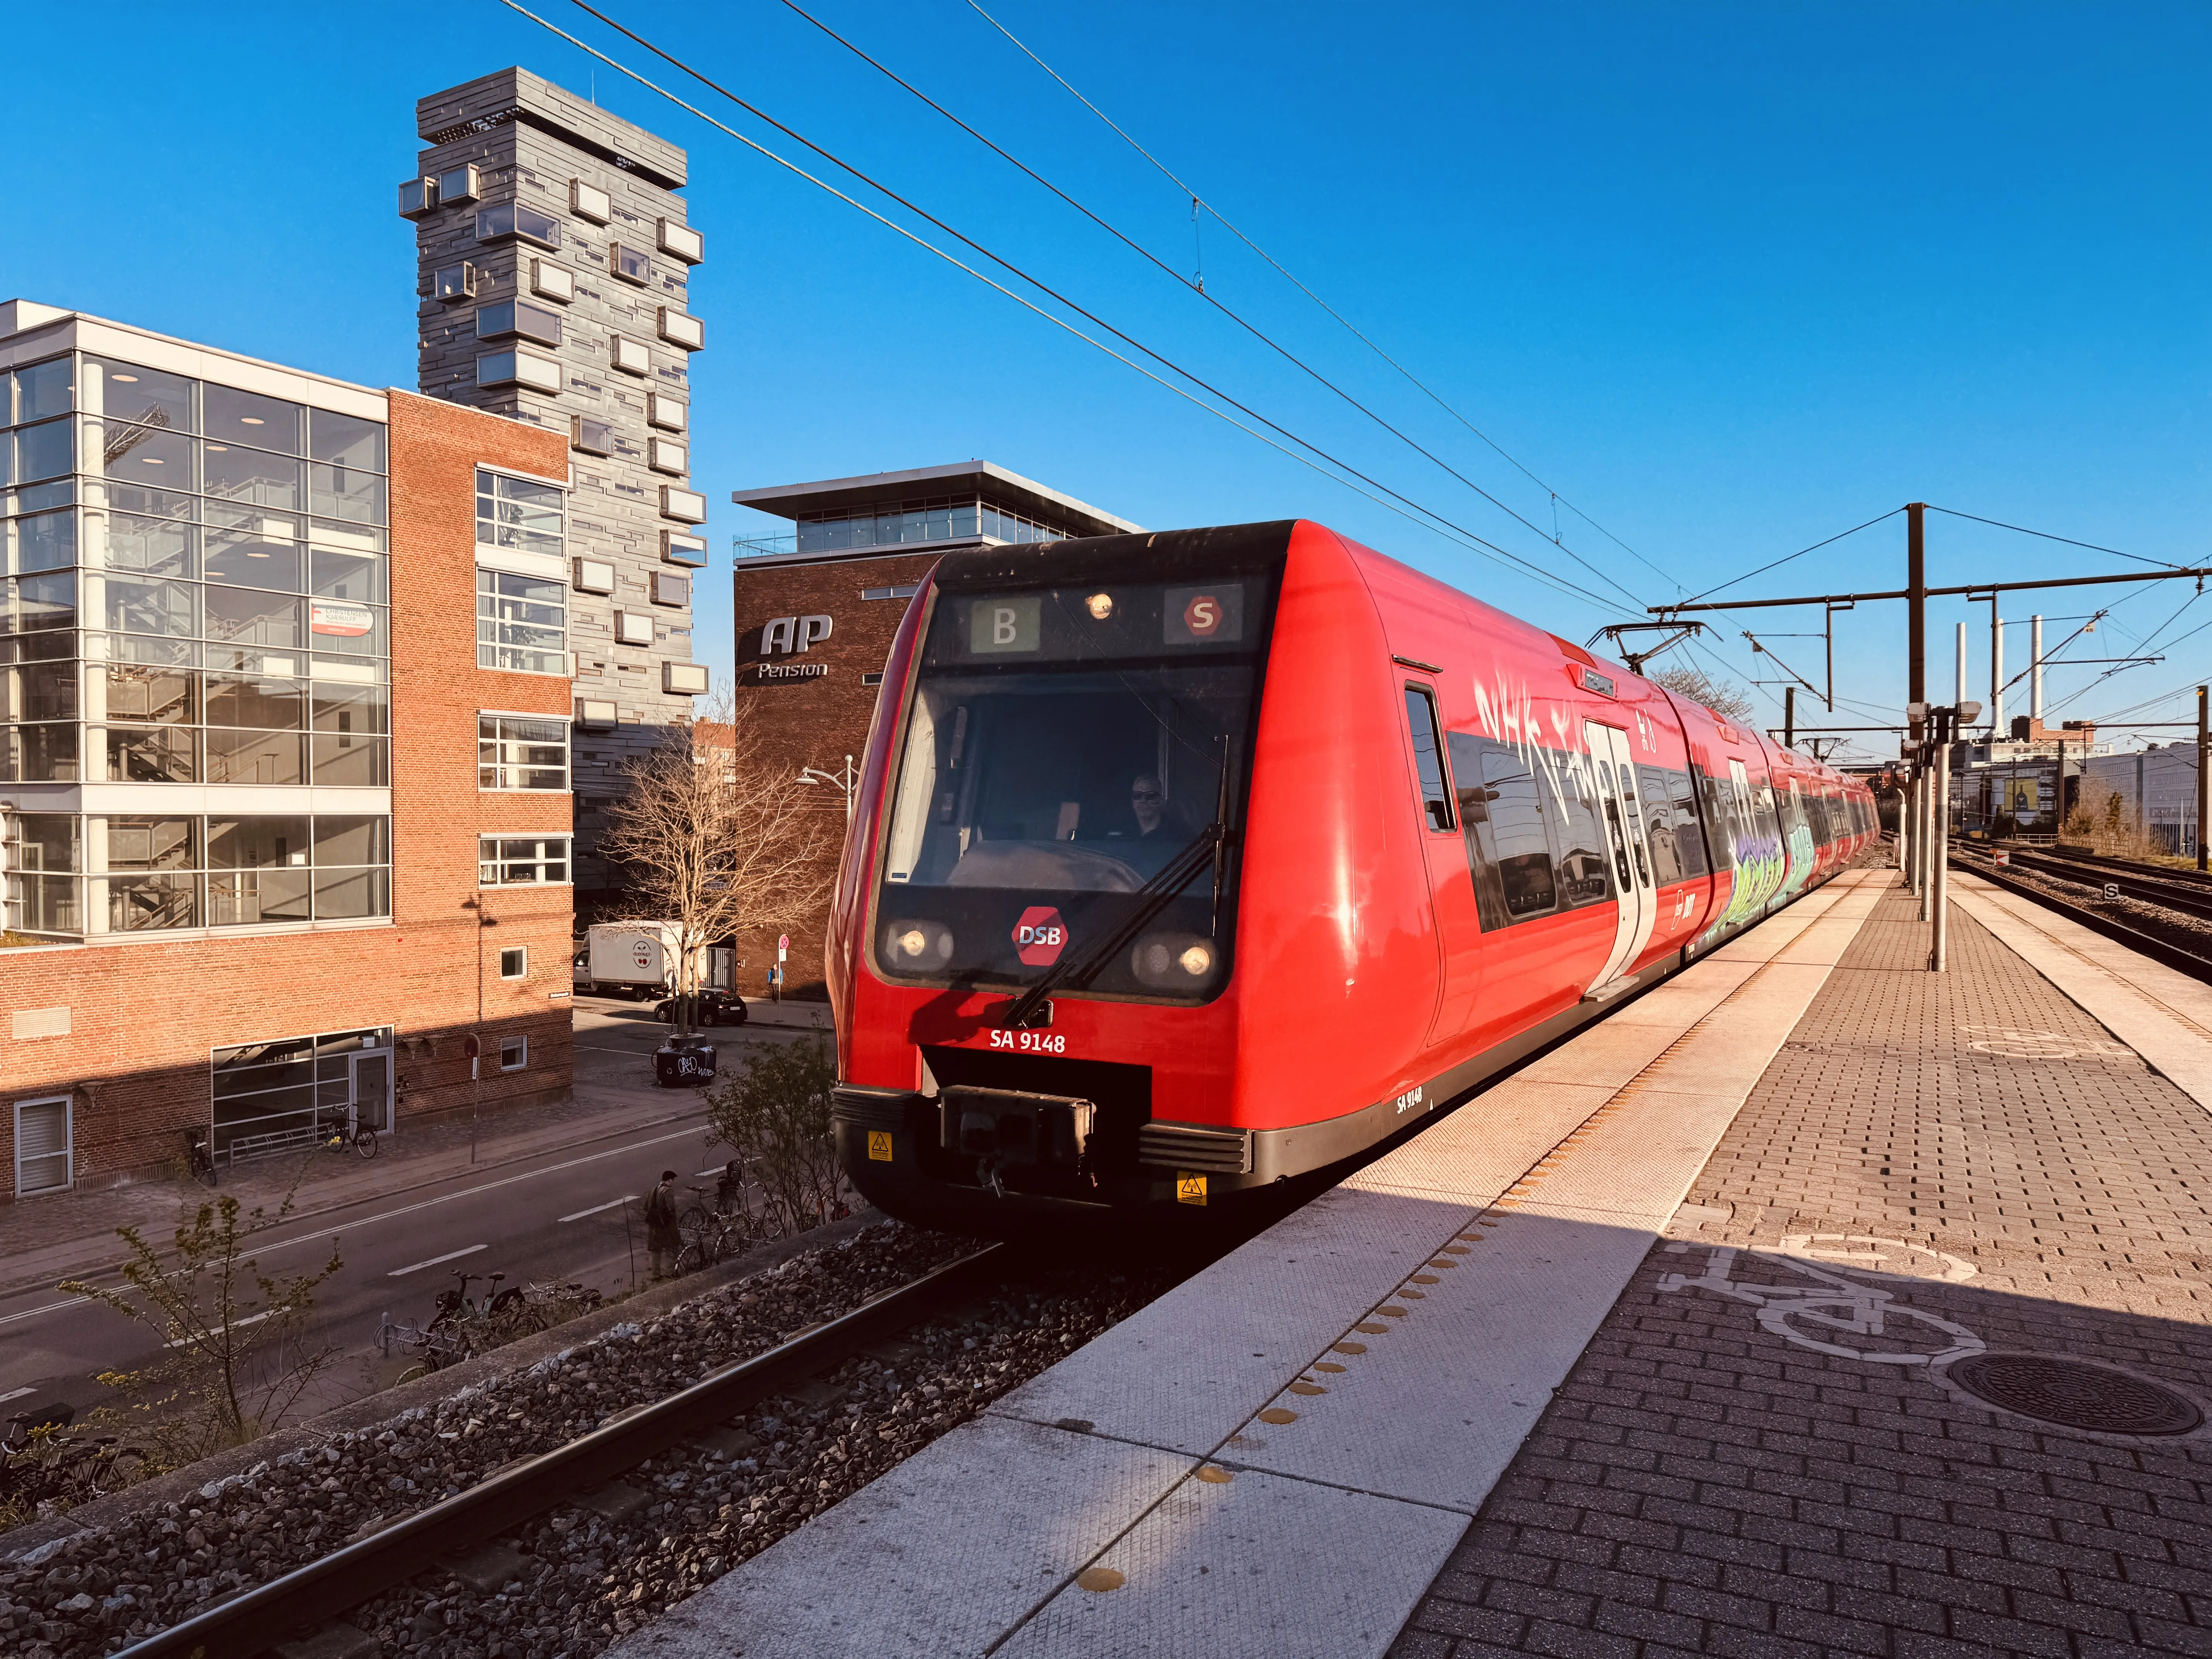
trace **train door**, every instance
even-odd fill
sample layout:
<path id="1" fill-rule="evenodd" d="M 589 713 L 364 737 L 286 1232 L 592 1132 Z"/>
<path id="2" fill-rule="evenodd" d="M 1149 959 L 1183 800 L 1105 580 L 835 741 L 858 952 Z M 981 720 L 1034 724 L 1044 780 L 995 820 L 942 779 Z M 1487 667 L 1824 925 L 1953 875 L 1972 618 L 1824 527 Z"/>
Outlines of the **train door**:
<path id="1" fill-rule="evenodd" d="M 1595 777 L 1599 803 L 1615 878 L 1617 912 L 1615 937 L 1606 963 L 1590 987 L 1593 994 L 1626 974 L 1650 940 L 1656 916 L 1656 898 L 1641 806 L 1636 792 L 1635 775 L 1626 732 L 1586 720 L 1583 730 Z"/>

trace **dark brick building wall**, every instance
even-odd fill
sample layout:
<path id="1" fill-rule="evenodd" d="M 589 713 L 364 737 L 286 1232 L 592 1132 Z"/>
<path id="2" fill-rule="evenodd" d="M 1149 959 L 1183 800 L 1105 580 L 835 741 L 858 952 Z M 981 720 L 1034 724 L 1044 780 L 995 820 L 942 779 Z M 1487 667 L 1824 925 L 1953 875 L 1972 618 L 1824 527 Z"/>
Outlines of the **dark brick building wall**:
<path id="1" fill-rule="evenodd" d="M 864 594 L 920 584 L 946 549 L 925 553 L 887 552 L 806 559 L 780 557 L 737 561 L 733 579 L 737 703 L 750 714 L 768 762 L 795 771 L 805 766 L 836 774 L 850 754 L 857 769 L 874 716 L 879 688 L 870 681 L 880 672 L 910 599 Z M 792 932 L 787 991 L 801 998 L 820 998 L 824 993 L 824 911 Z M 829 616 L 831 632 L 801 652 L 763 649 L 763 633 L 777 618 Z M 775 954 L 774 936 L 739 939 L 738 989 L 747 996 L 764 994 Z M 821 811 L 842 817 L 844 805 L 837 791 L 823 787 Z M 834 839 L 823 866 L 833 871 L 837 855 Z"/>

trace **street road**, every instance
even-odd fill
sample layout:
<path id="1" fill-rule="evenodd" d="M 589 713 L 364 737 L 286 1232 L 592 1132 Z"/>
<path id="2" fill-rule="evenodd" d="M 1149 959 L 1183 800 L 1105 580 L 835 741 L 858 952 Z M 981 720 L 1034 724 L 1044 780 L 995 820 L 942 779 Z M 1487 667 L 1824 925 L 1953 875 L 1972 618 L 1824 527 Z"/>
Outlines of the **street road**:
<path id="1" fill-rule="evenodd" d="M 504 1273 L 510 1285 L 544 1279 L 579 1280 L 610 1294 L 649 1277 L 641 1206 L 664 1168 L 710 1190 L 729 1149 L 706 1146 L 703 1109 L 685 1119 L 610 1134 L 606 1118 L 585 1131 L 597 1138 L 331 1210 L 272 1233 L 253 1250 L 264 1271 L 279 1278 L 314 1269 L 337 1239 L 344 1266 L 317 1294 L 324 1337 L 344 1352 L 319 1389 L 323 1404 L 335 1404 L 389 1382 L 402 1362 L 382 1362 L 373 1345 L 382 1313 L 426 1324 L 453 1273 Z M 61 1400 L 83 1411 L 116 1397 L 94 1378 L 102 1370 L 143 1369 L 161 1356 L 150 1332 L 107 1310 L 62 1296 L 50 1287 L 0 1297 L 0 1414 Z M 678 1097 L 650 1088 L 650 1052 L 667 1034 L 643 1006 L 580 997 L 575 1006 L 576 1082 L 636 1089 L 641 1116 L 664 1117 Z M 807 1033 L 789 1029 L 752 1026 L 711 1031 L 724 1077 L 757 1045 L 787 1043 Z"/>

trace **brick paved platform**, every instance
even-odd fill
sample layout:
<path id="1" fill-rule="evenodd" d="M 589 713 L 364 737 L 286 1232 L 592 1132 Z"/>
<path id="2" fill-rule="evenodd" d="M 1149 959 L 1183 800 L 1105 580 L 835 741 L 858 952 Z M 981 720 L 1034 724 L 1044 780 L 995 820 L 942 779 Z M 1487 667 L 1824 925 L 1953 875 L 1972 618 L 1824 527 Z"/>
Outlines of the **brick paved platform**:
<path id="1" fill-rule="evenodd" d="M 1466 1659 L 1499 1652 L 1615 1656 L 1862 1654 L 1915 1659 L 2212 1652 L 2212 1443 L 2062 1431 L 1975 1403 L 1946 1382 L 1946 1358 L 1973 1346 L 2080 1356 L 2166 1382 L 2205 1401 L 2212 1377 L 2204 1253 L 2212 1244 L 2212 1115 L 1969 915 L 1954 911 L 1949 975 L 1929 975 L 1911 899 L 1886 895 L 1753 1092 L 1676 1217 L 1547 1408 L 1391 1651 L 1402 1659 Z M 1844 1328 L 1871 1302 L 1881 1302 L 1881 1331 Z M 1787 1292 L 1826 1287 L 1837 1297 L 1793 1309 Z"/>

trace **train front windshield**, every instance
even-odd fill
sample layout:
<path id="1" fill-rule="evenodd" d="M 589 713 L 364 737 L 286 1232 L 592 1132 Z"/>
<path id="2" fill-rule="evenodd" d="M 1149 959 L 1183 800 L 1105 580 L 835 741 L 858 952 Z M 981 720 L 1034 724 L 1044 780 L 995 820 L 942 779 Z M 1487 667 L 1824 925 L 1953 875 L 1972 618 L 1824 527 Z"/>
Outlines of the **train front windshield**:
<path id="1" fill-rule="evenodd" d="M 1115 584 L 938 596 L 906 721 L 879 872 L 874 946 L 878 967 L 893 979 L 943 985 L 1025 986 L 1059 965 L 1090 994 L 1202 1001 L 1224 983 L 1237 870 L 1234 832 L 1243 803 L 1270 583 L 1250 575 L 1206 584 Z M 1145 909 L 1155 913 L 1107 955 L 1103 947 Z"/>

